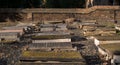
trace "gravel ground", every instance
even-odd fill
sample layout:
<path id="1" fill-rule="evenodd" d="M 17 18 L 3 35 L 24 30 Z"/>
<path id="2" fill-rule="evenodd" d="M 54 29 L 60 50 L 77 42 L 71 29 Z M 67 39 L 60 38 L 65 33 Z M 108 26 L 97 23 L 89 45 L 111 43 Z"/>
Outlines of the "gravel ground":
<path id="1" fill-rule="evenodd" d="M 85 60 L 86 60 L 87 64 L 88 65 L 101 65 L 101 61 L 98 55 L 98 53 L 95 46 L 92 42 L 86 41 L 86 43 L 81 43 L 85 46 L 81 47 L 78 47 L 78 49 Z"/>
<path id="2" fill-rule="evenodd" d="M 16 44 L 0 44 L 0 53 L 4 53 L 4 55 L 5 56 L 1 57 L 0 61 L 0 65 L 13 65 L 20 60 L 19 59 L 21 53 L 21 49 L 23 45 L 18 43 L 14 43 Z"/>
<path id="3" fill-rule="evenodd" d="M 85 60 L 86 60 L 87 64 L 88 65 L 101 65 L 101 61 L 98 55 L 97 47 L 94 45 L 94 41 L 92 40 L 88 40 L 81 42 L 80 40 L 80 44 L 76 47 L 78 47 L 78 49 Z M 78 30 L 80 29 L 75 29 L 77 30 L 72 30 L 75 34 L 76 35 L 82 36 L 83 38 L 83 35 L 81 34 L 82 32 Z M 81 33 L 78 33 L 79 32 Z"/>

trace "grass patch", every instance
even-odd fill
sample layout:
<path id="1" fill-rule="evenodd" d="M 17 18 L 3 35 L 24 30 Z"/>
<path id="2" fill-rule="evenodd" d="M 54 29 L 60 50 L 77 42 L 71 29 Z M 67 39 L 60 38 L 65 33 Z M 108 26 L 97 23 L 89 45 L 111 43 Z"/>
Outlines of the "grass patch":
<path id="1" fill-rule="evenodd" d="M 120 51 L 120 43 L 115 43 L 117 44 L 106 44 L 100 45 L 101 47 L 108 50 L 113 53 L 116 51 Z"/>
<path id="2" fill-rule="evenodd" d="M 32 57 L 45 58 L 61 58 L 65 59 L 63 58 L 68 59 L 81 59 L 82 58 L 79 52 L 72 51 L 70 52 L 60 51 L 62 52 L 56 52 L 50 51 L 52 52 L 47 52 L 33 51 L 25 51 L 22 53 L 22 57 Z"/>
<path id="3" fill-rule="evenodd" d="M 116 34 L 120 35 L 120 31 L 119 33 Z"/>
<path id="4" fill-rule="evenodd" d="M 120 31 L 118 30 L 116 30 L 116 32 L 119 36 L 120 35 Z"/>
<path id="5" fill-rule="evenodd" d="M 4 41 L 0 41 L 0 43 L 12 43 L 16 41 L 14 40 L 2 40 Z"/>

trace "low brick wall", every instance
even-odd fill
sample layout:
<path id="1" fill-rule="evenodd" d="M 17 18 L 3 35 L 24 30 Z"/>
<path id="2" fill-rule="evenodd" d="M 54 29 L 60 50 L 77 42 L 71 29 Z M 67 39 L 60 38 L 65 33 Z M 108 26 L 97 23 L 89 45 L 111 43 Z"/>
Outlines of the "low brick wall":
<path id="1" fill-rule="evenodd" d="M 85 63 L 81 62 L 69 62 L 59 63 L 53 62 L 55 63 L 51 62 L 53 63 L 49 62 L 51 63 L 36 63 L 32 62 L 34 63 L 30 62 L 22 62 L 15 64 L 18 65 L 87 65 Z"/>
<path id="2" fill-rule="evenodd" d="M 95 6 L 90 8 L 84 9 L 78 9 L 80 8 L 74 9 L 76 8 L 72 9 L 53 9 L 49 8 L 51 9 L 42 8 L 26 9 L 0 9 L 0 21 L 2 21 L 2 18 L 4 22 L 4 19 L 11 19 L 12 21 L 19 20 L 19 19 L 23 21 L 52 21 L 50 20 L 58 21 L 63 20 L 67 18 L 71 18 L 72 17 L 82 19 L 91 19 L 95 20 L 94 19 L 98 21 L 98 22 L 105 21 L 112 21 L 116 19 L 116 20 L 120 20 L 120 15 L 119 17 L 120 13 L 120 6 Z M 7 16 L 1 16 L 3 15 L 9 15 Z"/>

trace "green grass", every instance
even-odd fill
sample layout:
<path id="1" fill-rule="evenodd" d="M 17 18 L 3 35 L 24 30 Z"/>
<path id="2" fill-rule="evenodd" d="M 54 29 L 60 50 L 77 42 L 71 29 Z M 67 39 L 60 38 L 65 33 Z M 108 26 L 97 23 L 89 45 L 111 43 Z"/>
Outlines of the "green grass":
<path id="1" fill-rule="evenodd" d="M 82 58 L 79 52 L 72 51 L 70 52 L 60 51 L 62 52 L 56 52 L 50 51 L 52 52 L 47 52 L 33 51 L 25 51 L 22 53 L 22 57 L 32 57 L 45 58 L 60 58 L 73 59 L 81 59 Z"/>

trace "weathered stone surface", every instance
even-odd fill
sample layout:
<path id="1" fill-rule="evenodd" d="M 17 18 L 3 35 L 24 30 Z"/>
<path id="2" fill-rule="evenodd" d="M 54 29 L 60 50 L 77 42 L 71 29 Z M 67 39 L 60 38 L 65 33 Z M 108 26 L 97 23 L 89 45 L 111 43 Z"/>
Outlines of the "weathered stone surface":
<path id="1" fill-rule="evenodd" d="M 55 42 L 71 42 L 71 39 L 69 38 L 65 38 L 67 39 L 57 39 L 45 40 L 32 40 L 32 43 L 49 43 L 52 42 L 50 43 Z"/>
<path id="2" fill-rule="evenodd" d="M 50 27 L 52 28 L 48 27 L 50 28 L 41 28 L 40 31 L 43 32 L 54 31 L 54 28 Z"/>

